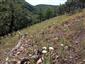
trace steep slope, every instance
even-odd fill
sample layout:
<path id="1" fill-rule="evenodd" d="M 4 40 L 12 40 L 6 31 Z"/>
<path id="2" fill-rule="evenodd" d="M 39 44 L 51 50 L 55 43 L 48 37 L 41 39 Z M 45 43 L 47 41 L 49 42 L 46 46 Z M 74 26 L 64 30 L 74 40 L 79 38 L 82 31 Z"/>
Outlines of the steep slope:
<path id="1" fill-rule="evenodd" d="M 24 43 L 27 42 L 26 40 L 30 40 L 31 41 L 27 43 L 28 47 L 26 49 L 28 50 L 27 57 L 31 52 L 31 55 L 34 51 L 32 50 L 36 49 L 34 50 L 42 48 L 44 46 L 48 47 L 50 46 L 54 47 L 54 50 L 51 61 L 52 63 L 53 64 L 73 64 L 82 63 L 84 64 L 85 60 L 85 53 L 84 55 L 85 51 L 85 9 L 83 12 L 75 14 L 71 16 L 67 16 L 65 15 L 57 17 L 54 18 L 43 22 L 44 23 L 40 23 L 30 27 L 31 28 L 27 28 L 20 31 L 24 33 L 28 33 L 28 35 L 30 37 L 26 37 L 25 41 L 24 40 L 22 45 L 24 46 Z M 1 40 L 2 44 L 3 42 L 6 43 L 5 45 L 1 48 L 5 47 L 4 49 L 7 50 L 7 48 L 11 48 L 15 46 L 13 45 L 15 45 L 18 43 L 15 44 L 16 41 L 17 43 L 18 38 L 18 33 L 15 34 L 17 35 L 6 37 L 7 38 L 2 38 Z M 20 53 L 22 54 L 20 55 L 24 57 L 24 54 Z M 8 45 L 7 43 L 5 42 L 8 42 Z M 0 49 L 2 50 L 4 50 L 2 49 Z M 3 53 L 2 51 L 1 53 Z"/>
<path id="2" fill-rule="evenodd" d="M 18 32 L 14 32 L 12 36 L 11 37 L 9 33 L 9 36 L 0 37 L 0 44 L 1 42 L 0 47 L 0 57 L 1 55 L 0 60 L 2 61 L 3 60 L 4 61 L 7 56 L 9 51 L 14 47 L 15 47 L 15 44 L 16 46 L 18 39 L 19 41 L 20 36 Z M 30 36 L 39 32 L 42 30 L 47 29 L 49 25 L 50 26 L 54 24 L 62 24 L 60 23 L 64 22 L 64 20 L 68 19 L 70 17 L 65 15 L 64 15 L 62 16 L 56 17 L 52 19 L 44 21 L 44 22 L 37 24 L 34 25 L 30 27 L 28 27 L 25 29 L 21 30 L 22 33 L 28 33 L 29 35 Z M 5 55 L 4 53 L 5 51 Z M 54 21 L 54 22 L 53 23 L 53 21 Z M 30 38 L 30 37 L 29 36 L 29 38 Z M 63 20 L 63 21 L 62 21 L 62 20 Z"/>

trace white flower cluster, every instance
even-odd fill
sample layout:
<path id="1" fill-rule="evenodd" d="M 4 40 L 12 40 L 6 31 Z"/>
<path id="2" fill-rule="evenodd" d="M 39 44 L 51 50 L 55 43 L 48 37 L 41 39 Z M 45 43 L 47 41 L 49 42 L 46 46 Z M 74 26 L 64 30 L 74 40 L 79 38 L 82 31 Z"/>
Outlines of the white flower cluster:
<path id="1" fill-rule="evenodd" d="M 7 57 L 6 60 L 7 62 L 9 59 L 9 57 Z"/>
<path id="2" fill-rule="evenodd" d="M 54 50 L 54 48 L 53 47 L 49 47 L 49 50 Z"/>
<path id="3" fill-rule="evenodd" d="M 43 50 L 42 53 L 45 54 L 48 52 L 45 50 Z"/>
<path id="4" fill-rule="evenodd" d="M 65 45 L 63 44 L 59 44 L 63 47 Z"/>
<path id="5" fill-rule="evenodd" d="M 48 52 L 47 49 L 47 47 L 42 47 L 43 50 L 42 51 L 43 54 L 46 54 Z M 53 51 L 55 49 L 53 47 L 49 47 L 49 49 L 48 47 L 49 51 Z"/>

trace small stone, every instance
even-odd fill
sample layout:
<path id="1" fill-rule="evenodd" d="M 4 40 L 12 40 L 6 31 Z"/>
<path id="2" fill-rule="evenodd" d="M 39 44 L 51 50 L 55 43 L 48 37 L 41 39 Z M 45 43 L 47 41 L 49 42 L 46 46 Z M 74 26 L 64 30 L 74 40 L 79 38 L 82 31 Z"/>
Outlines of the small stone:
<path id="1" fill-rule="evenodd" d="M 80 42 L 76 41 L 74 42 L 77 44 Z"/>
<path id="2" fill-rule="evenodd" d="M 22 62 L 18 61 L 16 62 L 19 64 Z"/>
<path id="3" fill-rule="evenodd" d="M 55 37 L 57 38 L 53 38 L 56 40 L 58 40 L 58 37 Z"/>
<path id="4" fill-rule="evenodd" d="M 11 34 L 8 34 L 8 36 L 11 36 Z"/>
<path id="5" fill-rule="evenodd" d="M 82 62 L 79 62 L 79 64 L 82 64 Z"/>
<path id="6" fill-rule="evenodd" d="M 23 50 L 24 48 L 25 47 L 21 46 L 20 49 Z"/>
<path id="7" fill-rule="evenodd" d="M 68 58 L 72 59 L 74 57 L 71 56 Z"/>
<path id="8" fill-rule="evenodd" d="M 16 56 L 20 54 L 20 52 L 17 52 Z"/>

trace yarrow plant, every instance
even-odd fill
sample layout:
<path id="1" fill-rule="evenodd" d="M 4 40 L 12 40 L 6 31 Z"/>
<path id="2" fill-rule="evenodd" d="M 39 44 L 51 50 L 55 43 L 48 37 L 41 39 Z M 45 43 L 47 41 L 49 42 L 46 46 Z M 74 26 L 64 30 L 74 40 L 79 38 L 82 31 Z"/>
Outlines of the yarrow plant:
<path id="1" fill-rule="evenodd" d="M 59 44 L 63 47 L 65 45 L 63 44 Z"/>
<path id="2" fill-rule="evenodd" d="M 45 50 L 43 50 L 42 53 L 45 54 L 48 52 Z"/>
<path id="3" fill-rule="evenodd" d="M 44 59 L 43 64 L 51 64 L 51 60 L 52 62 L 51 58 L 52 59 L 51 53 L 52 55 L 52 51 L 55 49 L 52 47 L 42 47 L 43 50 L 42 51 L 43 55 L 44 53 L 43 57 Z M 49 50 L 49 51 L 48 52 L 48 50 Z"/>
<path id="4" fill-rule="evenodd" d="M 46 50 L 48 48 L 46 47 L 42 47 L 43 50 Z"/>
<path id="5" fill-rule="evenodd" d="M 49 47 L 49 50 L 54 50 L 54 48 L 53 47 Z"/>

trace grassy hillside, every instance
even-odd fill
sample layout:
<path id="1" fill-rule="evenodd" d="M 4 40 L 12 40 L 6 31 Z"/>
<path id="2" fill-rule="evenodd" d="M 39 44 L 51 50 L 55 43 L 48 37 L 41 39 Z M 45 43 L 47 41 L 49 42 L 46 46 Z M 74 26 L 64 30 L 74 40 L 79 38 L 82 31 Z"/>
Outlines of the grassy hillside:
<path id="1" fill-rule="evenodd" d="M 28 35 L 31 35 L 39 32 L 43 30 L 48 28 L 50 26 L 56 24 L 60 24 L 66 20 L 66 18 L 67 20 L 69 16 L 64 15 L 62 16 L 56 17 L 49 20 L 47 20 L 41 23 L 36 24 L 32 26 L 21 30 L 22 33 L 25 34 L 23 33 L 28 33 Z M 6 36 L 6 38 L 4 37 L 3 39 L 1 36 L 1 42 L 7 43 L 4 45 L 6 45 L 8 43 L 8 45 L 12 44 L 18 41 L 16 40 L 19 36 L 19 33 L 17 31 L 16 33 L 12 33 L 17 35 L 9 36 L 10 37 Z M 14 42 L 14 40 L 15 40 L 15 41 Z M 7 41 L 8 41 L 8 42 L 7 42 Z"/>
<path id="2" fill-rule="evenodd" d="M 59 58 L 61 59 L 57 59 L 60 62 L 55 61 L 57 62 L 54 64 L 58 63 L 59 64 L 63 63 L 59 60 L 63 60 L 64 62 L 66 58 L 66 63 L 67 64 L 71 62 L 72 64 L 77 64 L 77 63 L 82 62 L 83 59 L 85 59 L 84 55 L 85 56 L 84 52 L 85 54 L 85 39 L 84 41 L 85 37 L 84 29 L 85 25 L 84 27 L 85 23 L 85 10 L 81 11 L 83 12 L 77 13 L 71 16 L 65 15 L 59 16 L 45 21 L 41 23 L 36 24 L 30 27 L 28 27 L 24 29 L 20 30 L 23 33 L 28 33 L 29 38 L 33 41 L 29 43 L 33 43 L 33 47 L 35 45 L 37 45 L 37 47 L 48 46 L 53 46 L 55 49 L 55 56 L 56 54 L 61 57 Z M 7 52 L 14 47 L 17 43 L 19 39 L 19 34 L 17 31 L 15 34 L 14 32 L 12 36 L 11 37 L 9 33 L 9 36 L 1 37 L 0 38 L 0 54 L 1 58 L 0 59 L 2 59 L 6 54 L 3 52 Z M 60 45 L 63 44 L 64 46 L 64 48 L 67 46 L 69 50 L 65 49 L 64 50 L 63 47 Z M 73 59 L 72 61 L 71 57 L 70 59 L 69 56 L 73 56 L 72 57 L 74 60 L 75 61 L 72 63 Z M 82 22 L 83 20 L 83 24 Z M 55 59 L 56 61 L 56 57 Z"/>

